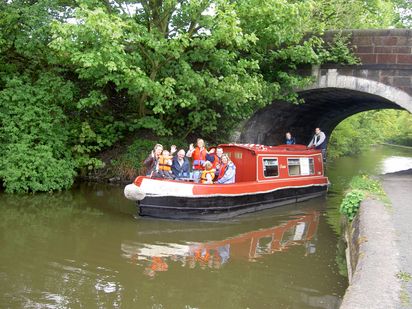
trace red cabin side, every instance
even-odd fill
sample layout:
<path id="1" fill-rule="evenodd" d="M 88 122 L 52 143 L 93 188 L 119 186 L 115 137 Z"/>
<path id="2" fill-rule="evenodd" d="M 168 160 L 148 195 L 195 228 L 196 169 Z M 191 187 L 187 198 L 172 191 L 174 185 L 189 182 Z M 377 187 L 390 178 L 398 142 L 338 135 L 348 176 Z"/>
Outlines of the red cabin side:
<path id="1" fill-rule="evenodd" d="M 230 158 L 236 166 L 236 182 L 256 181 L 256 155 L 249 149 L 237 146 L 226 145 L 222 145 L 224 152 L 228 154 Z"/>
<path id="2" fill-rule="evenodd" d="M 269 181 L 278 179 L 299 178 L 318 176 L 323 176 L 323 163 L 320 150 L 312 150 L 308 149 L 303 145 L 294 145 L 268 146 L 243 144 L 227 144 L 225 145 L 220 145 L 229 156 L 236 166 L 236 182 L 257 181 Z"/>

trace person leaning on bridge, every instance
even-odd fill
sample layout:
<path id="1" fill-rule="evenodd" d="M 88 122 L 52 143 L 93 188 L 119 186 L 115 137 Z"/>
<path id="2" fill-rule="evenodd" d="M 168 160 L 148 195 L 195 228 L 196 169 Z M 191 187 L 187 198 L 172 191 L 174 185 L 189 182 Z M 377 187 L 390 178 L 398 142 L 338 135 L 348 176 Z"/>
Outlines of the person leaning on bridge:
<path id="1" fill-rule="evenodd" d="M 319 127 L 318 126 L 315 130 L 315 134 L 312 139 L 308 146 L 308 148 L 311 148 L 320 149 L 322 153 L 323 160 L 326 161 L 326 146 L 327 144 L 326 137 L 325 133 L 321 131 Z"/>

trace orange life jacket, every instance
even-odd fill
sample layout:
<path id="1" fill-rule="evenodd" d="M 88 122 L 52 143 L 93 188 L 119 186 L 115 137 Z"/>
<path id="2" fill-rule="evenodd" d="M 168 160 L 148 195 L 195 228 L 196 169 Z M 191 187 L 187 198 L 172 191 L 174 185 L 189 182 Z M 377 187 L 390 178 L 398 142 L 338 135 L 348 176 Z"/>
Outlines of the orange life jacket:
<path id="1" fill-rule="evenodd" d="M 228 164 L 223 164 L 223 162 L 220 166 L 219 174 L 218 176 L 218 180 L 222 178 L 224 175 L 226 171 L 227 167 Z"/>
<path id="2" fill-rule="evenodd" d="M 215 169 L 216 169 L 217 164 L 221 163 L 218 161 L 220 161 L 219 157 L 215 154 L 213 155 L 214 157 L 214 161 L 212 163 L 212 168 Z"/>
<path id="3" fill-rule="evenodd" d="M 199 149 L 199 147 L 196 147 L 192 154 L 193 162 L 193 169 L 198 170 L 203 170 L 203 164 L 206 160 L 206 156 L 207 152 L 205 148 L 202 150 Z"/>
<path id="4" fill-rule="evenodd" d="M 203 183 L 207 183 L 208 179 L 207 181 L 207 175 L 210 174 L 212 182 L 215 176 L 214 170 L 210 169 L 212 170 L 206 170 L 202 171 L 201 178 L 201 182 Z"/>
<path id="5" fill-rule="evenodd" d="M 159 158 L 159 170 L 164 171 L 171 171 L 171 165 L 168 164 L 168 162 L 170 159 L 170 157 L 168 156 L 165 157 L 161 155 Z"/>

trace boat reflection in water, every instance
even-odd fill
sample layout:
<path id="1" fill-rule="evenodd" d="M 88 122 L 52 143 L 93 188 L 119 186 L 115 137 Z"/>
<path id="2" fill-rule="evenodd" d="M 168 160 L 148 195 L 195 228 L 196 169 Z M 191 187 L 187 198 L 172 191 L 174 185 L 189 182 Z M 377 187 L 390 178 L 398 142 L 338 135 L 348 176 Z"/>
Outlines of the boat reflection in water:
<path id="1" fill-rule="evenodd" d="M 121 246 L 123 256 L 128 259 L 133 263 L 145 267 L 144 273 L 151 277 L 155 276 L 157 272 L 163 272 L 169 270 L 169 264 L 174 263 L 179 264 L 183 267 L 193 268 L 198 267 L 205 269 L 206 268 L 219 269 L 229 262 L 237 259 L 249 261 L 255 261 L 264 256 L 284 251 L 293 246 L 301 245 L 305 245 L 305 255 L 314 253 L 316 249 L 314 242 L 319 220 L 319 212 L 315 211 L 314 212 L 299 216 L 280 225 L 248 232 L 219 241 L 199 242 L 187 242 L 182 244 L 172 243 L 152 244 L 130 243 L 123 243 Z"/>

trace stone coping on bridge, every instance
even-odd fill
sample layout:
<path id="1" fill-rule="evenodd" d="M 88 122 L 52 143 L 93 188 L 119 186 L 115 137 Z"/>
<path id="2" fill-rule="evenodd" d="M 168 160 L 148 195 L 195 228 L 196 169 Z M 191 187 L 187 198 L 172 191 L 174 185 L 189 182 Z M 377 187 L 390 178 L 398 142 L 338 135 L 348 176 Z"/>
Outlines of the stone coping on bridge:
<path id="1" fill-rule="evenodd" d="M 331 30 L 325 31 L 324 37 L 329 38 L 330 38 L 334 36 L 338 33 L 342 33 L 344 35 L 353 34 L 351 35 L 362 36 L 408 36 L 412 37 L 412 29 L 399 28 L 395 28 L 393 29 L 352 29 L 338 30 L 340 31 L 335 30 Z"/>

